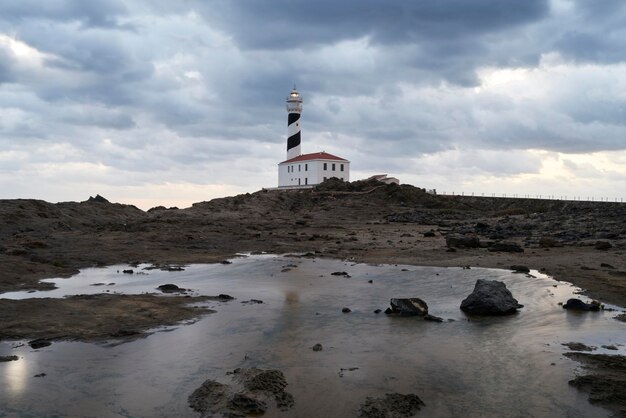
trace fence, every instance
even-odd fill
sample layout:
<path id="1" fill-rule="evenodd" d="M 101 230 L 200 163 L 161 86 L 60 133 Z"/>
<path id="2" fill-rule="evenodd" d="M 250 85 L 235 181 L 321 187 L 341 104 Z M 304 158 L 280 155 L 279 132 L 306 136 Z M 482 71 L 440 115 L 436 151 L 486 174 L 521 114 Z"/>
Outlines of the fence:
<path id="1" fill-rule="evenodd" d="M 482 193 L 473 193 L 475 192 L 467 193 L 463 192 L 459 193 L 451 192 L 438 192 L 435 190 L 429 190 L 428 193 L 449 196 L 464 196 L 481 197 L 504 198 L 532 199 L 543 200 L 583 201 L 594 202 L 605 202 L 624 203 L 624 197 L 604 197 L 588 196 L 544 195 L 538 194 L 536 195 L 530 194 Z"/>

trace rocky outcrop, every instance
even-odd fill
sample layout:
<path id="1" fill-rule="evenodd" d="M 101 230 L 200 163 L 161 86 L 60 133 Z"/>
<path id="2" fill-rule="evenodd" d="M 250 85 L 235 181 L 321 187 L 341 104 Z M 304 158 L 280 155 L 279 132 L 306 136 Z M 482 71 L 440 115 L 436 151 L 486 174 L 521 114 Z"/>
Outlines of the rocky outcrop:
<path id="1" fill-rule="evenodd" d="M 476 283 L 473 292 L 465 299 L 461 303 L 460 309 L 469 314 L 484 315 L 505 315 L 515 313 L 518 309 L 523 307 L 512 295 L 503 282 L 480 279 Z"/>

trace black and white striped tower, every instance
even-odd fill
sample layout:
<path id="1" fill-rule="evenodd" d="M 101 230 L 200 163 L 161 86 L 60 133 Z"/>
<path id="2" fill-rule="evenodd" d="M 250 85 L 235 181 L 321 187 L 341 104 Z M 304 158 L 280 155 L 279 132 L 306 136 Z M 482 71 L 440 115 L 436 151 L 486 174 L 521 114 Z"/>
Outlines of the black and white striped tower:
<path id="1" fill-rule="evenodd" d="M 288 129 L 287 152 L 287 160 L 288 160 L 301 155 L 301 136 L 300 119 L 302 108 L 302 100 L 294 85 L 294 88 L 286 99 L 286 106 L 288 113 Z"/>

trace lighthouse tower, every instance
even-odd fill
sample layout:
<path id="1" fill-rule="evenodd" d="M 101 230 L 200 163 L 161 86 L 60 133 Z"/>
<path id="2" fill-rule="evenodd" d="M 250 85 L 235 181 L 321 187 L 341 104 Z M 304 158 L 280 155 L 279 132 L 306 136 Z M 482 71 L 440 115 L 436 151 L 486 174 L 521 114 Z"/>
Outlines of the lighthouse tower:
<path id="1" fill-rule="evenodd" d="M 300 119 L 303 101 L 295 86 L 286 99 L 286 106 L 288 113 L 287 159 L 278 164 L 278 188 L 308 188 L 332 178 L 336 178 L 343 181 L 349 181 L 350 161 L 322 151 L 314 153 L 302 154 L 301 149 L 301 136 Z"/>
<path id="2" fill-rule="evenodd" d="M 286 107 L 288 114 L 288 130 L 287 153 L 287 160 L 288 160 L 301 155 L 301 136 L 300 119 L 302 108 L 302 99 L 294 85 L 293 89 L 286 100 Z"/>

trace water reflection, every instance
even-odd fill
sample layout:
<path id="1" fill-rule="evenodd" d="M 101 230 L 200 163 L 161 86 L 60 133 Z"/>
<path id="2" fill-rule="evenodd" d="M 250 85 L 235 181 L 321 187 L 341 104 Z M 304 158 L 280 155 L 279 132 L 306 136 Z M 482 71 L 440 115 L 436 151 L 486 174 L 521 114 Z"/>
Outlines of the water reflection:
<path id="1" fill-rule="evenodd" d="M 186 397 L 207 378 L 226 380 L 226 372 L 238 367 L 254 366 L 283 369 L 297 405 L 284 416 L 351 416 L 365 398 L 391 392 L 416 393 L 426 402 L 424 416 L 607 416 L 604 410 L 589 405 L 585 396 L 567 386 L 576 364 L 562 357 L 562 342 L 577 341 L 597 346 L 608 343 L 626 343 L 624 324 L 612 319 L 610 313 L 571 314 L 557 305 L 571 297 L 575 287 L 557 283 L 544 276 L 528 277 L 500 270 L 411 267 L 354 265 L 335 260 L 287 260 L 299 266 L 282 272 L 285 258 L 265 256 L 236 259 L 232 265 L 190 266 L 183 272 L 156 273 L 144 276 L 116 276 L 116 268 L 88 270 L 73 278 L 60 281 L 57 294 L 92 292 L 94 282 L 116 282 L 117 288 L 138 293 L 151 290 L 164 281 L 195 290 L 199 294 L 231 293 L 238 300 L 211 304 L 217 311 L 194 324 L 117 346 L 59 342 L 42 351 L 23 350 L 19 361 L 0 365 L 0 403 L 7 410 L 39 416 L 78 414 L 140 416 L 195 416 L 186 404 Z M 458 304 L 471 291 L 477 278 L 503 280 L 524 307 L 516 316 L 467 320 Z M 453 321 L 439 324 L 372 313 L 375 308 L 385 309 L 391 297 L 423 297 L 433 314 Z M 349 271 L 351 278 L 331 276 L 332 271 Z M 319 342 L 324 350 L 316 353 L 310 348 Z M 32 378 L 33 373 L 47 372 L 47 378 Z M 264 300 L 262 304 L 242 303 L 252 299 Z M 353 311 L 347 315 L 340 311 L 345 305 Z M 623 346 L 618 354 L 626 354 Z"/>

